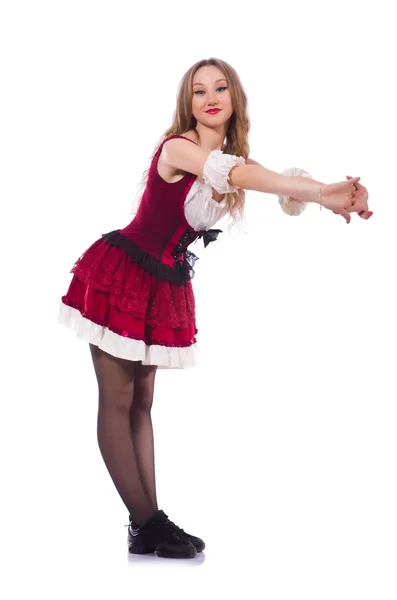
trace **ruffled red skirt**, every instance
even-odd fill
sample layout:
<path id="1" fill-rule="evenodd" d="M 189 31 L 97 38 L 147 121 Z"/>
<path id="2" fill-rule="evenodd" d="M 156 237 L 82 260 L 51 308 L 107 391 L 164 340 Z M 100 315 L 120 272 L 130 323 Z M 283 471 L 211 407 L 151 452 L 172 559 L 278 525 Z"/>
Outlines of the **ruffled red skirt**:
<path id="1" fill-rule="evenodd" d="M 196 340 L 195 301 L 191 282 L 181 285 L 160 279 L 134 262 L 123 249 L 100 238 L 91 245 L 77 261 L 71 271 L 73 277 L 66 295 L 62 296 L 59 314 L 59 323 L 73 330 L 79 337 L 118 357 L 166 368 L 183 368 L 195 365 L 196 352 L 195 348 Z"/>

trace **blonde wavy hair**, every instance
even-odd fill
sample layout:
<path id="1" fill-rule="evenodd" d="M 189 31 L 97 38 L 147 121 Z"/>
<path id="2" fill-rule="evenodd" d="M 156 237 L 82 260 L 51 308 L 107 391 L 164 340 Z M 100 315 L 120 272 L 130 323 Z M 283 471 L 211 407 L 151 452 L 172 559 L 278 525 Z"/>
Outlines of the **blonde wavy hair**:
<path id="1" fill-rule="evenodd" d="M 234 68 L 224 61 L 216 58 L 202 59 L 193 65 L 184 75 L 179 85 L 177 96 L 177 101 L 172 124 L 164 133 L 156 145 L 150 160 L 151 163 L 158 148 L 164 139 L 174 134 L 182 135 L 193 129 L 200 140 L 200 136 L 196 128 L 197 122 L 192 113 L 193 79 L 197 70 L 204 66 L 214 66 L 221 70 L 227 80 L 232 102 L 233 110 L 222 149 L 224 153 L 248 158 L 250 149 L 248 141 L 248 135 L 250 127 L 250 122 L 247 112 L 247 97 L 237 73 Z M 230 193 L 225 196 L 228 212 L 234 223 L 244 217 L 245 190 L 241 188 L 234 193 Z M 144 173 L 139 185 L 140 189 L 137 204 L 138 209 L 148 178 L 150 167 Z"/>

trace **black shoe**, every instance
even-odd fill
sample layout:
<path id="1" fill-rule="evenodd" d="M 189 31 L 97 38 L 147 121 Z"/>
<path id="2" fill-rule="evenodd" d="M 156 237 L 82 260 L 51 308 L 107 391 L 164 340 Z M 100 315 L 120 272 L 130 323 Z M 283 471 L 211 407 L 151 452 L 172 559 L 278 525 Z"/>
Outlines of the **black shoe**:
<path id="1" fill-rule="evenodd" d="M 201 552 L 205 549 L 205 544 L 203 540 L 195 536 L 193 536 L 187 533 L 173 522 L 169 520 L 168 516 L 160 510 L 168 520 L 169 526 L 181 539 L 189 541 L 196 549 L 197 554 Z"/>
<path id="2" fill-rule="evenodd" d="M 180 538 L 175 532 L 163 511 L 159 510 L 144 524 L 138 527 L 132 520 L 128 526 L 128 548 L 130 553 L 137 554 L 142 554 L 155 553 L 158 557 L 173 558 L 194 558 L 196 555 L 196 548 L 188 540 Z"/>

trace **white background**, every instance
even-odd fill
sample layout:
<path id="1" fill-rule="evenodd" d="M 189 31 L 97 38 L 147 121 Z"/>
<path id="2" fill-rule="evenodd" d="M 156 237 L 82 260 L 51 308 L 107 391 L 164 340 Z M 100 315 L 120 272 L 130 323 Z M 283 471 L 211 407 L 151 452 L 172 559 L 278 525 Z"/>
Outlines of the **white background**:
<path id="1" fill-rule="evenodd" d="M 395 174 L 395 35 L 390 2 L 210 2 L 44 1 L 27 2 L 4 0 L 0 11 L 1 101 L 2 310 L 1 531 L 3 551 L 1 583 L 3 598 L 131 598 L 144 593 L 147 598 L 265 598 L 271 600 L 396 600 L 397 589 L 396 381 L 395 252 L 396 201 Z M 195 281 L 201 364 L 194 370 L 158 372 L 153 410 L 159 506 L 182 528 L 204 539 L 208 548 L 194 560 L 180 561 L 128 556 L 126 541 L 128 516 L 104 466 L 96 441 L 97 385 L 87 345 L 56 323 L 58 304 L 68 286 L 73 263 L 100 234 L 128 224 L 139 182 L 157 141 L 172 121 L 178 83 L 193 63 L 212 56 L 224 59 L 238 71 L 249 99 L 251 157 L 274 171 L 298 165 L 326 184 L 359 175 L 369 191 L 373 217 L 367 222 L 354 215 L 351 224 L 311 204 L 299 218 L 284 215 L 275 196 L 248 192 L 244 233 L 224 233 L 204 251 L 201 241 L 191 248 L 199 257 Z"/>

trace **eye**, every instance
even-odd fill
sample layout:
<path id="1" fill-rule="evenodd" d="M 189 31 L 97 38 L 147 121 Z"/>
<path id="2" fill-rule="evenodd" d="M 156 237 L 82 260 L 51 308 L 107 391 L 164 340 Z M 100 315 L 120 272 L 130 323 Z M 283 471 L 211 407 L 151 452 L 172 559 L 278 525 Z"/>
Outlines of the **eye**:
<path id="1" fill-rule="evenodd" d="M 202 90 L 198 90 L 193 93 L 195 94 L 199 94 L 206 93 Z M 215 91 L 221 90 L 225 90 L 229 88 L 225 86 L 224 87 L 220 87 Z"/>

